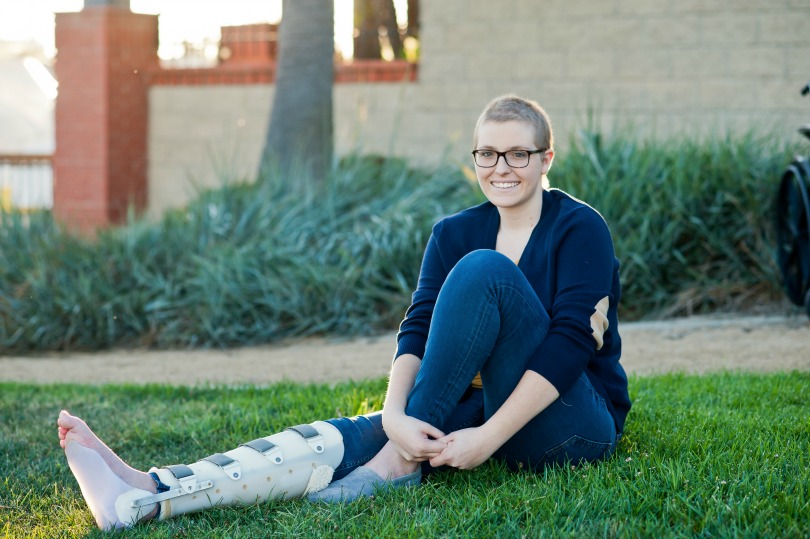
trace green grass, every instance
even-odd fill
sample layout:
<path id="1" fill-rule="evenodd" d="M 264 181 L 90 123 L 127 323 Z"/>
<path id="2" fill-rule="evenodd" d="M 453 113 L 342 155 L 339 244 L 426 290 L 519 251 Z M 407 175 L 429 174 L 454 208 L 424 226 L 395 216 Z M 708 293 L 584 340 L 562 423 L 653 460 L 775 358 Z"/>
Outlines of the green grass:
<path id="1" fill-rule="evenodd" d="M 631 379 L 631 394 L 635 402 L 622 443 L 612 460 L 593 465 L 549 469 L 539 474 L 509 472 L 499 463 L 489 463 L 471 472 L 438 473 L 430 477 L 421 488 L 389 493 L 345 506 L 316 506 L 300 501 L 278 502 L 239 508 L 219 508 L 161 523 L 149 523 L 123 533 L 123 537 L 522 537 L 807 537 L 810 533 L 810 372 L 764 375 L 728 373 L 699 376 L 675 375 Z M 361 383 L 325 386 L 282 384 L 262 388 L 244 387 L 85 386 L 0 384 L 0 537 L 100 537 L 56 441 L 55 417 L 62 407 L 82 415 L 113 449 L 137 468 L 190 461 L 293 424 L 342 413 L 347 415 L 380 407 L 385 380 L 373 380 Z"/>

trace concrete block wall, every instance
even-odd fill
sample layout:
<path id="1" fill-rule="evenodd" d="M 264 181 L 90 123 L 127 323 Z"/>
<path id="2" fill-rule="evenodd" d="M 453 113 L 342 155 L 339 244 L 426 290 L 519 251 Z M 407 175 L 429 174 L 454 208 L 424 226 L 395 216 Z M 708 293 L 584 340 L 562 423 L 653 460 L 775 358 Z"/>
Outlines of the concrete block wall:
<path id="1" fill-rule="evenodd" d="M 425 0 L 421 6 L 421 57 L 416 81 L 335 84 L 335 135 L 337 156 L 352 151 L 405 156 L 422 165 L 446 161 L 468 164 L 472 129 L 482 107 L 495 96 L 511 91 L 540 101 L 552 117 L 560 155 L 571 135 L 591 124 L 606 132 L 628 127 L 639 137 L 699 136 L 745 129 L 763 129 L 791 141 L 797 126 L 810 120 L 810 99 L 799 97 L 799 89 L 810 77 L 810 43 L 804 30 L 810 27 L 810 0 L 501 0 Z M 272 84 L 221 84 L 213 86 L 153 86 L 150 91 L 149 186 L 151 214 L 186 203 L 195 186 L 215 186 L 225 177 L 246 177 L 257 168 L 274 94 Z"/>
<path id="2" fill-rule="evenodd" d="M 441 114 L 448 122 L 446 136 L 472 129 L 477 111 L 490 97 L 511 91 L 537 99 L 550 113 L 560 142 L 587 124 L 590 109 L 603 130 L 629 125 L 640 135 L 663 137 L 679 134 L 698 134 L 753 127 L 772 128 L 790 137 L 797 125 L 810 119 L 810 101 L 799 97 L 799 89 L 810 77 L 810 44 L 805 30 L 810 27 L 810 0 L 593 0 L 574 2 L 563 0 L 505 0 L 495 5 L 485 1 L 450 0 L 423 3 L 422 54 L 420 73 L 421 108 Z M 458 113 L 474 116 L 459 123 L 454 117 Z"/>
<path id="3" fill-rule="evenodd" d="M 257 169 L 266 134 L 274 90 L 272 85 L 265 84 L 241 85 L 154 86 L 150 89 L 149 125 L 149 215 L 158 216 L 167 209 L 183 205 L 201 190 L 219 186 L 230 181 L 252 180 Z"/>

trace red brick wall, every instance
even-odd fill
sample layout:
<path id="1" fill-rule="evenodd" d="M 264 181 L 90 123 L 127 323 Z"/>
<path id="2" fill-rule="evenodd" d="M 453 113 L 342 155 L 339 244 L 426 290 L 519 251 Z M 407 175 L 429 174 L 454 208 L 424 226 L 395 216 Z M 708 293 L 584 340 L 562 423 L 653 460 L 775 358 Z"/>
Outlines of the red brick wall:
<path id="1" fill-rule="evenodd" d="M 93 6 L 76 13 L 59 13 L 56 18 L 57 76 L 59 83 L 59 95 L 56 102 L 56 149 L 54 155 L 54 215 L 61 221 L 74 228 L 88 230 L 123 221 L 130 203 L 138 210 L 145 208 L 147 187 L 147 122 L 148 112 L 146 74 L 157 67 L 158 26 L 156 16 L 135 14 L 125 9 L 108 6 Z"/>
<path id="2" fill-rule="evenodd" d="M 220 60 L 225 64 L 264 64 L 276 61 L 277 51 L 277 41 L 278 25 L 264 23 L 235 26 L 221 26 L 220 53 Z"/>
<path id="3" fill-rule="evenodd" d="M 271 61 L 264 63 L 225 63 L 209 68 L 173 69 L 155 69 L 149 76 L 149 85 L 175 86 L 265 84 L 275 84 L 276 64 Z M 346 83 L 385 82 L 413 82 L 417 80 L 418 65 L 402 60 L 389 61 L 377 60 L 357 60 L 351 63 L 336 64 L 334 82 L 339 84 Z"/>
<path id="4" fill-rule="evenodd" d="M 56 14 L 56 72 L 59 83 L 59 95 L 56 102 L 56 148 L 53 159 L 54 181 L 54 216 L 75 230 L 88 231 L 124 221 L 130 205 L 138 211 L 146 209 L 148 188 L 148 88 L 152 85 L 218 85 L 273 84 L 276 76 L 276 26 L 265 24 L 249 25 L 242 27 L 222 27 L 222 44 L 227 53 L 218 66 L 212 68 L 184 69 L 161 69 L 158 60 L 158 24 L 156 16 L 131 13 L 127 8 L 104 5 L 85 7 L 81 12 Z M 368 60 L 335 66 L 335 83 L 415 81 L 418 66 L 402 61 L 390 62 Z"/>

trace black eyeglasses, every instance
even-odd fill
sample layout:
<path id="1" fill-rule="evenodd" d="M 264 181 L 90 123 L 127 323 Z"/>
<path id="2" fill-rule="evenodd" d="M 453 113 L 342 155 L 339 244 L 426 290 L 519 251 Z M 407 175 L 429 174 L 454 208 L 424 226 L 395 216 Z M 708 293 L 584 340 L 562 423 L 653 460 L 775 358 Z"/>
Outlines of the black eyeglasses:
<path id="1" fill-rule="evenodd" d="M 503 157 L 507 165 L 512 168 L 524 168 L 528 166 L 530 161 L 531 154 L 545 153 L 548 149 L 528 150 L 512 150 L 504 152 L 500 152 L 493 150 L 483 149 L 485 150 L 474 150 L 471 152 L 474 158 L 476 165 L 483 168 L 490 168 L 496 166 L 499 158 Z"/>

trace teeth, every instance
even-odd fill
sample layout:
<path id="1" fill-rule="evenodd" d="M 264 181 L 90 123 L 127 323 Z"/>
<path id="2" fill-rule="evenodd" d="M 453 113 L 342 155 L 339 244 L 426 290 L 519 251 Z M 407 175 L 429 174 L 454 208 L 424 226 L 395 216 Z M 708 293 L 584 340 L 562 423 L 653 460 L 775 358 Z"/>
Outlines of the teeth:
<path id="1" fill-rule="evenodd" d="M 493 182 L 493 186 L 504 189 L 512 187 L 518 185 L 518 182 Z"/>

